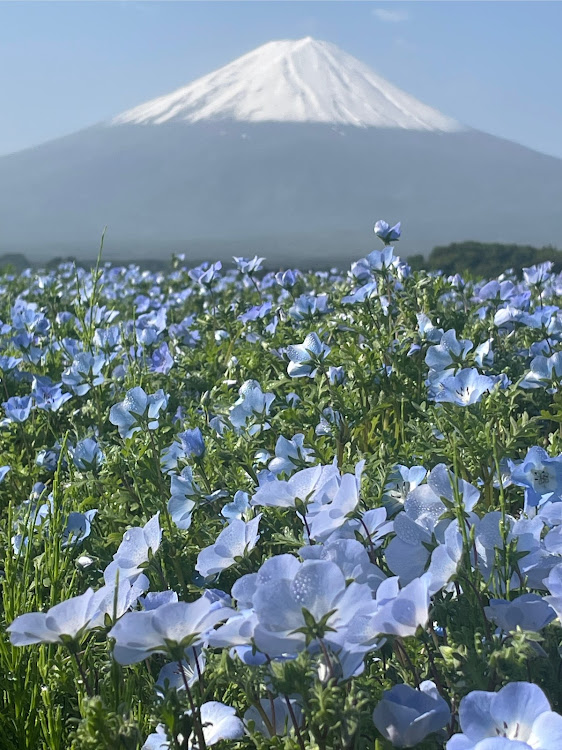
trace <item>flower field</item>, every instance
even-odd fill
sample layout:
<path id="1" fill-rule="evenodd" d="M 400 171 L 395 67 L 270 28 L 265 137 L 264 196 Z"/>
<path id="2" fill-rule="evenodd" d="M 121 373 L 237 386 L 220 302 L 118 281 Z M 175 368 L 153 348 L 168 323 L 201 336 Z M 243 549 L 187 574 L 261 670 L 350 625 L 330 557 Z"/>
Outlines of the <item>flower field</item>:
<path id="1" fill-rule="evenodd" d="M 375 224 L 378 248 L 343 272 L 262 271 L 262 259 L 235 258 L 230 270 L 218 263 L 189 268 L 179 255 L 168 273 L 102 264 L 88 272 L 64 262 L 53 271 L 0 276 L 0 366 L 2 382 L 0 497 L 1 617 L 0 640 L 1 750 L 203 750 L 207 747 L 299 750 L 408 747 L 455 750 L 561 750 L 562 746 L 562 417 L 562 278 L 546 263 L 484 282 L 413 271 L 394 254 L 401 227 Z"/>

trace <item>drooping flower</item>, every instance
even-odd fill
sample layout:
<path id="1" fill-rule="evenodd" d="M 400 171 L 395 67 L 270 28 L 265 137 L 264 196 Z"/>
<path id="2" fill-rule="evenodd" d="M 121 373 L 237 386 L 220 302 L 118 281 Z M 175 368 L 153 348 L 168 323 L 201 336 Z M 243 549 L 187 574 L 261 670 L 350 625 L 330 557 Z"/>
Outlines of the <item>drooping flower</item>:
<path id="1" fill-rule="evenodd" d="M 396 685 L 389 690 L 384 692 L 373 713 L 373 722 L 380 733 L 396 747 L 414 747 L 424 740 L 427 735 L 444 728 L 450 719 L 451 713 L 446 701 L 440 696 L 435 684 L 431 681 L 423 681 L 417 690 L 405 684 Z"/>

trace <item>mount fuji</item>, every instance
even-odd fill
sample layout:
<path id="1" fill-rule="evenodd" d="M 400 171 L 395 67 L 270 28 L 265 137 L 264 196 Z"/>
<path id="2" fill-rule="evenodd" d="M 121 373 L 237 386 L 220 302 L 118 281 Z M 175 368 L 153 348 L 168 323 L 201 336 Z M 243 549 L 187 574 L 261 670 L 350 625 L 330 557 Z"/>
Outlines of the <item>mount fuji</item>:
<path id="1" fill-rule="evenodd" d="M 372 223 L 379 218 L 403 222 L 402 254 L 428 251 L 432 246 L 465 239 L 562 245 L 562 161 L 468 127 L 410 96 L 334 45 L 309 38 L 270 42 L 184 87 L 75 134 L 0 158 L 0 253 L 21 252 L 34 261 L 61 254 L 91 259 L 103 227 L 108 225 L 107 246 L 111 259 L 162 258 L 172 252 L 184 252 L 193 262 L 260 252 L 275 266 L 295 262 L 313 265 L 345 262 L 373 248 Z"/>

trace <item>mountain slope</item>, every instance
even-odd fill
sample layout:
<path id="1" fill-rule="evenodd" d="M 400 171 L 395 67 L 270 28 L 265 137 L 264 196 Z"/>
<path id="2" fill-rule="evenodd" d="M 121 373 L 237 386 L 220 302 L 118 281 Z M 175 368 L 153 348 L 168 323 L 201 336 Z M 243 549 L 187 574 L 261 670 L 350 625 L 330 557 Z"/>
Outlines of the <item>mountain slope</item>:
<path id="1" fill-rule="evenodd" d="M 404 221 L 400 253 L 428 252 L 432 246 L 466 239 L 562 245 L 562 162 L 505 140 L 457 125 L 448 130 L 435 115 L 418 127 L 424 105 L 399 102 L 408 125 L 378 126 L 327 121 L 296 121 L 294 92 L 279 100 L 279 121 L 268 120 L 269 92 L 263 101 L 256 92 L 254 114 L 245 110 L 252 97 L 244 88 L 238 98 L 213 98 L 174 110 L 162 99 L 135 109 L 111 122 L 0 159 L 0 252 L 24 252 L 30 259 L 70 254 L 88 258 L 94 256 L 104 224 L 108 226 L 106 248 L 109 258 L 161 257 L 173 251 L 187 253 L 193 261 L 259 252 L 275 265 L 346 262 L 379 245 L 371 231 L 377 218 Z M 301 81 L 318 64 L 322 81 L 332 75 L 316 44 L 306 42 L 301 49 L 296 42 L 286 48 Z M 365 102 L 345 80 L 352 75 L 347 67 L 339 70 L 342 87 L 332 89 L 341 112 L 347 95 L 346 111 L 358 117 Z M 307 117 L 333 117 L 336 105 L 328 98 L 312 108 L 312 93 L 304 95 Z M 273 55 L 271 85 L 294 85 L 293 73 L 281 76 L 279 59 Z M 216 90 L 217 77 L 212 73 L 206 85 L 208 93 Z M 376 116 L 398 116 L 387 103 Z M 390 84 L 379 84 L 387 95 Z M 306 49 L 306 61 L 297 62 Z"/>
<path id="2" fill-rule="evenodd" d="M 230 120 L 250 122 L 318 122 L 366 127 L 395 127 L 408 129 L 451 132 L 462 129 L 461 125 L 395 87 L 377 75 L 367 66 L 334 45 L 307 37 L 298 41 L 286 40 L 267 43 L 227 65 L 170 94 L 145 103 L 116 117 L 111 124 L 158 124 L 181 121 L 191 123 L 207 120 Z"/>

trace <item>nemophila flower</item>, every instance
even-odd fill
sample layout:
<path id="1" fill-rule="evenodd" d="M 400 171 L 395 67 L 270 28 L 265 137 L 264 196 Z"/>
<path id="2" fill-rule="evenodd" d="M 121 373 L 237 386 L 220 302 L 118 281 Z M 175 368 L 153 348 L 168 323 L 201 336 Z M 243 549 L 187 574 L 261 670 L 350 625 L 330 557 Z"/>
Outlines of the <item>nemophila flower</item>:
<path id="1" fill-rule="evenodd" d="M 263 257 L 259 257 L 256 255 L 251 259 L 249 259 L 242 257 L 233 256 L 233 258 L 238 270 L 242 273 L 250 276 L 259 271 L 265 259 Z"/>
<path id="2" fill-rule="evenodd" d="M 482 375 L 474 368 L 460 370 L 455 376 L 448 376 L 439 382 L 437 392 L 434 397 L 434 400 L 439 403 L 452 403 L 464 407 L 477 403 L 485 393 L 491 391 L 498 381 L 495 378 Z"/>
<path id="3" fill-rule="evenodd" d="M 104 463 L 105 456 L 97 441 L 92 438 L 86 438 L 78 442 L 72 452 L 72 458 L 75 465 L 80 471 L 96 471 Z"/>
<path id="4" fill-rule="evenodd" d="M 248 380 L 239 388 L 239 397 L 235 404 L 230 408 L 229 415 L 229 420 L 236 429 L 241 429 L 246 427 L 246 423 L 248 419 L 259 419 L 263 420 L 269 414 L 270 408 L 276 396 L 272 393 L 263 393 L 260 384 L 255 380 Z M 256 434 L 262 429 L 267 429 L 269 425 L 265 422 L 263 425 L 255 424 L 251 426 L 249 430 L 250 434 Z"/>
<path id="5" fill-rule="evenodd" d="M 0 484 L 4 480 L 7 474 L 10 470 L 12 468 L 8 465 L 6 465 L 0 467 Z"/>
<path id="6" fill-rule="evenodd" d="M 105 380 L 101 371 L 106 363 L 106 359 L 103 354 L 93 355 L 88 352 L 80 352 L 76 356 L 70 367 L 64 371 L 61 377 L 62 382 L 72 390 L 76 395 L 81 396 L 85 395 L 91 388 L 102 384 Z"/>
<path id="7" fill-rule="evenodd" d="M 204 651 L 200 648 L 190 648 L 186 650 L 184 658 L 181 662 L 181 670 L 180 665 L 177 661 L 166 664 L 160 671 L 155 685 L 156 691 L 162 695 L 169 690 L 174 690 L 180 692 L 185 690 L 185 682 L 191 688 L 199 679 L 205 670 L 206 664 L 206 659 Z"/>
<path id="8" fill-rule="evenodd" d="M 346 378 L 346 374 L 344 369 L 342 366 L 338 367 L 330 366 L 328 369 L 328 378 L 331 385 L 340 385 L 344 383 Z"/>
<path id="9" fill-rule="evenodd" d="M 167 591 L 150 592 L 146 594 L 146 596 L 139 598 L 139 602 L 144 610 L 150 611 L 158 608 L 158 607 L 178 601 L 178 597 L 176 591 L 166 590 Z"/>
<path id="10" fill-rule="evenodd" d="M 9 372 L 15 369 L 22 360 L 21 358 L 15 357 L 8 355 L 0 355 L 0 369 L 4 372 Z"/>
<path id="11" fill-rule="evenodd" d="M 111 407 L 109 418 L 110 422 L 118 427 L 120 436 L 124 439 L 129 438 L 144 426 L 151 430 L 157 429 L 160 410 L 167 405 L 168 397 L 161 389 L 148 396 L 143 389 L 138 386 L 128 391 L 123 401 Z"/>
<path id="12" fill-rule="evenodd" d="M 530 370 L 525 376 L 520 385 L 522 388 L 529 389 L 548 386 L 553 381 L 559 381 L 562 377 L 562 352 L 555 352 L 552 356 L 548 357 L 540 355 L 536 356 L 531 362 Z"/>
<path id="13" fill-rule="evenodd" d="M 114 626 L 107 636 L 115 640 L 113 655 L 118 664 L 127 665 L 137 663 L 147 658 L 154 653 L 168 653 L 172 650 L 178 649 L 195 648 L 204 642 L 207 632 L 220 622 L 228 618 L 232 610 L 219 601 L 212 601 L 209 596 L 204 595 L 192 603 L 183 602 L 171 603 L 150 611 L 138 611 L 126 613 Z"/>
<path id="14" fill-rule="evenodd" d="M 349 640 L 359 645 L 367 645 L 374 642 L 381 635 L 392 635 L 402 637 L 414 636 L 418 627 L 427 625 L 430 599 L 429 588 L 432 579 L 425 573 L 422 577 L 416 578 L 400 590 L 397 577 L 389 578 L 380 583 L 376 593 L 376 608 L 372 608 L 372 614 L 359 612 L 350 629 Z"/>
<path id="15" fill-rule="evenodd" d="M 552 711 L 548 700 L 543 692 L 537 685 L 526 682 L 514 682 L 506 685 L 496 693 L 483 691 L 474 691 L 465 696 L 461 701 L 459 709 L 459 719 L 462 733 L 454 735 L 447 743 L 447 750 L 492 750 L 497 747 L 489 741 L 485 744 L 486 738 L 503 738 L 510 741 L 497 746 L 503 750 L 552 750 L 562 746 L 562 716 Z"/>
<path id="16" fill-rule="evenodd" d="M 205 578 L 218 573 L 234 564 L 254 548 L 259 538 L 258 529 L 261 514 L 258 514 L 253 520 L 247 523 L 239 519 L 233 519 L 219 535 L 214 544 L 200 551 L 197 559 L 196 570 Z"/>
<path id="17" fill-rule="evenodd" d="M 176 525 L 181 529 L 185 530 L 190 527 L 192 519 L 192 512 L 195 507 L 195 501 L 190 499 L 200 493 L 199 487 L 193 482 L 193 475 L 191 467 L 185 467 L 179 475 L 171 475 L 171 496 L 168 502 L 167 507 L 169 514 Z"/>
<path id="18" fill-rule="evenodd" d="M 251 506 L 294 507 L 297 499 L 304 503 L 312 499 L 315 492 L 321 489 L 326 484 L 340 475 L 336 466 L 332 465 L 316 466 L 302 470 L 293 474 L 289 480 L 270 479 L 261 485 L 251 499 Z"/>
<path id="19" fill-rule="evenodd" d="M 153 372 L 168 375 L 174 364 L 174 359 L 171 354 L 167 342 L 162 342 L 158 348 L 154 350 L 150 357 L 150 364 L 149 369 Z"/>
<path id="20" fill-rule="evenodd" d="M 91 529 L 91 524 L 94 518 L 97 513 L 97 509 L 93 509 L 82 513 L 74 511 L 69 514 L 66 526 L 62 535 L 63 543 L 63 547 L 79 544 L 90 535 Z"/>
<path id="21" fill-rule="evenodd" d="M 61 384 L 55 384 L 49 378 L 36 376 L 33 380 L 33 388 L 31 394 L 37 407 L 42 410 L 55 412 L 59 410 L 62 405 L 72 397 L 70 393 L 62 393 Z"/>
<path id="22" fill-rule="evenodd" d="M 56 471 L 60 459 L 61 451 L 61 446 L 57 443 L 49 449 L 39 451 L 36 458 L 36 464 L 50 472 Z M 66 459 L 62 458 L 61 464 L 65 469 L 67 465 Z M 66 447 L 70 447 L 68 443 Z"/>
<path id="23" fill-rule="evenodd" d="M 538 632 L 556 618 L 556 613 L 548 603 L 549 597 L 541 597 L 535 594 L 529 593 L 520 596 L 511 601 L 500 599 L 490 599 L 489 606 L 483 607 L 487 618 L 506 633 L 512 632 L 519 627 L 523 630 Z"/>
<path id="24" fill-rule="evenodd" d="M 396 747 L 413 747 L 420 743 L 429 734 L 443 729 L 449 722 L 451 714 L 448 704 L 440 695 L 435 684 L 428 680 L 420 683 L 418 690 L 404 684 L 396 685 L 389 690 L 384 692 L 373 713 L 373 722 L 380 733 Z"/>
<path id="25" fill-rule="evenodd" d="M 386 245 L 399 240 L 401 233 L 401 223 L 399 222 L 395 225 L 391 227 L 385 220 L 378 220 L 374 226 L 374 232 Z"/>
<path id="26" fill-rule="evenodd" d="M 205 446 L 202 434 L 200 428 L 196 427 L 196 428 L 187 430 L 177 435 L 186 457 L 194 456 L 196 458 L 202 458 L 205 452 Z"/>
<path id="27" fill-rule="evenodd" d="M 314 317 L 316 315 L 324 315 L 329 311 L 328 302 L 328 294 L 302 294 L 295 300 L 293 305 L 289 309 L 289 315 L 294 319 L 300 321 Z"/>
<path id="28" fill-rule="evenodd" d="M 304 433 L 298 433 L 290 439 L 280 436 L 277 440 L 275 447 L 275 457 L 269 462 L 268 466 L 269 470 L 275 474 L 285 473 L 290 474 L 298 467 L 308 463 L 314 463 L 315 458 L 313 449 L 304 447 Z"/>
<path id="29" fill-rule="evenodd" d="M 159 512 L 142 527 L 132 527 L 125 532 L 121 543 L 111 562 L 104 571 L 104 578 L 107 583 L 114 583 L 117 577 L 120 581 L 126 579 L 134 579 L 142 573 L 142 566 L 149 561 L 149 556 L 155 554 L 159 548 L 162 537 L 162 532 L 159 521 Z"/>
<path id="30" fill-rule="evenodd" d="M 222 703 L 215 701 L 209 701 L 201 705 L 200 710 L 200 716 L 204 739 L 207 746 L 211 746 L 222 740 L 234 740 L 239 739 L 244 736 L 244 726 L 242 722 L 236 715 L 235 709 Z M 190 747 L 193 750 L 200 750 L 193 733 L 190 739 Z"/>
<path id="31" fill-rule="evenodd" d="M 523 276 L 526 283 L 532 286 L 542 286 L 549 278 L 552 271 L 553 264 L 550 260 L 530 267 L 523 267 Z"/>
<path id="32" fill-rule="evenodd" d="M 545 450 L 534 445 L 528 451 L 526 456 L 520 463 L 508 462 L 511 469 L 511 479 L 514 484 L 528 488 L 530 492 L 527 499 L 530 506 L 535 506 L 546 499 L 557 500 L 562 499 L 562 455 L 555 457 L 550 457 Z"/>
<path id="33" fill-rule="evenodd" d="M 287 368 L 287 372 L 290 377 L 301 377 L 308 376 L 313 377 L 316 371 L 318 364 L 324 360 L 331 351 L 327 345 L 322 343 L 317 334 L 313 332 L 308 334 L 305 338 L 302 344 L 290 345 L 287 349 L 287 355 L 290 361 Z"/>
<path id="34" fill-rule="evenodd" d="M 560 621 L 562 616 L 562 563 L 559 563 L 550 570 L 548 577 L 544 580 L 544 584 L 550 593 L 550 595 L 543 597 L 544 602 L 551 608 L 552 608 Z"/>
<path id="35" fill-rule="evenodd" d="M 307 631 L 309 638 L 321 637 L 326 644 L 334 643 L 339 651 L 342 646 L 333 638 L 348 627 L 359 610 L 372 604 L 372 593 L 370 587 L 364 584 L 352 583 L 347 586 L 343 573 L 336 564 L 326 560 L 305 560 L 302 564 L 290 555 L 279 555 L 266 561 L 256 575 L 252 604 L 258 620 L 253 635 L 257 648 L 270 656 L 279 656 L 285 654 L 296 654 L 307 645 Z"/>
<path id="36" fill-rule="evenodd" d="M 295 284 L 297 280 L 297 274 L 299 273 L 291 269 L 287 269 L 289 270 L 279 272 L 275 274 L 275 280 L 279 286 L 287 290 L 292 288 Z"/>
<path id="37" fill-rule="evenodd" d="M 29 418 L 32 407 L 32 399 L 30 396 L 20 397 L 15 396 L 10 398 L 2 404 L 6 416 L 4 420 L 2 420 L 2 425 L 8 424 L 12 422 L 17 423 L 25 422 Z"/>
<path id="38" fill-rule="evenodd" d="M 242 520 L 248 511 L 250 506 L 249 501 L 249 495 L 243 491 L 237 491 L 235 494 L 232 502 L 225 505 L 221 510 L 221 515 L 230 522 L 236 519 Z"/>
<path id="39" fill-rule="evenodd" d="M 199 284 L 207 288 L 211 288 L 214 282 L 220 278 L 220 271 L 222 268 L 222 264 L 219 260 L 218 262 L 212 264 L 198 276 L 197 280 Z"/>
<path id="40" fill-rule="evenodd" d="M 37 612 L 19 615 L 6 630 L 10 633 L 10 640 L 13 646 L 22 646 L 40 643 L 63 643 L 67 640 L 79 640 L 88 629 L 90 625 L 99 612 L 99 598 L 90 587 L 84 594 L 70 598 L 52 607 L 45 613 Z"/>
<path id="41" fill-rule="evenodd" d="M 337 529 L 343 525 L 349 516 L 355 509 L 359 501 L 360 476 L 363 462 L 361 462 L 356 476 L 349 474 L 342 475 L 338 489 L 333 496 L 318 493 L 314 501 L 307 506 L 306 517 L 310 539 L 317 541 L 324 541 Z"/>
<path id="42" fill-rule="evenodd" d="M 142 750 L 170 750 L 170 743 L 167 737 L 166 729 L 164 724 L 160 724 L 156 726 L 156 731 L 148 736 L 141 749 Z"/>
<path id="43" fill-rule="evenodd" d="M 408 494 L 424 480 L 427 474 L 427 470 L 422 466 L 414 466 L 410 468 L 401 464 L 397 464 L 392 469 L 388 476 L 384 487 L 384 491 L 382 500 L 391 515 L 399 510 L 401 510 Z"/>
<path id="44" fill-rule="evenodd" d="M 242 718 L 247 728 L 252 721 L 252 730 L 270 738 L 275 736 L 284 737 L 294 728 L 293 715 L 296 720 L 297 726 L 301 726 L 303 720 L 302 709 L 296 699 L 289 699 L 292 711 L 290 712 L 285 699 L 280 696 L 273 698 L 261 699 L 258 707 L 254 705 L 247 710 Z"/>
<path id="45" fill-rule="evenodd" d="M 325 543 L 309 545 L 301 548 L 299 554 L 303 560 L 317 559 L 331 561 L 339 567 L 347 581 L 351 581 L 368 584 L 372 591 L 376 591 L 381 582 L 386 579 L 386 575 L 370 560 L 366 548 L 360 542 L 353 538 L 343 538 L 338 539 L 330 539 Z"/>
<path id="46" fill-rule="evenodd" d="M 453 328 L 443 334 L 439 344 L 429 347 L 426 354 L 425 361 L 430 368 L 437 371 L 442 371 L 460 365 L 465 359 L 467 354 L 474 346 L 473 342 L 469 340 L 457 340 L 456 332 Z"/>

